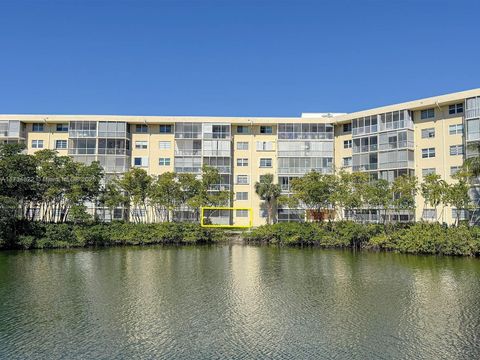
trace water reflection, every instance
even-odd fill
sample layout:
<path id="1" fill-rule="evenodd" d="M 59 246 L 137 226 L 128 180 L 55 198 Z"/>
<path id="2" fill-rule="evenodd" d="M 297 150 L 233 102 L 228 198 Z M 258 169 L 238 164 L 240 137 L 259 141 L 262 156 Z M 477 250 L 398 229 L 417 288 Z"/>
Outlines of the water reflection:
<path id="1" fill-rule="evenodd" d="M 162 247 L 64 251 L 0 252 L 0 358 L 147 358 L 330 358 L 334 359 L 437 358 L 480 358 L 479 336 L 480 332 L 480 263 L 479 259 L 426 257 L 379 253 L 358 253 L 313 249 L 285 249 L 234 245 L 228 246 L 168 248 Z"/>

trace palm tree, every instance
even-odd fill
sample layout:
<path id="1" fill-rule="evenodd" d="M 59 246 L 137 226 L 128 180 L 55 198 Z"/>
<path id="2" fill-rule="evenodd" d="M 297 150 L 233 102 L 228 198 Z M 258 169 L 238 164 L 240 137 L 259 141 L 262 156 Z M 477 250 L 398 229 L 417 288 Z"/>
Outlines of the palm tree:
<path id="1" fill-rule="evenodd" d="M 279 184 L 274 184 L 274 178 L 273 174 L 268 174 L 260 176 L 260 181 L 255 183 L 255 191 L 261 200 L 265 201 L 267 209 L 267 225 L 274 221 L 273 210 L 276 204 L 277 200 L 281 194 L 281 189 Z"/>

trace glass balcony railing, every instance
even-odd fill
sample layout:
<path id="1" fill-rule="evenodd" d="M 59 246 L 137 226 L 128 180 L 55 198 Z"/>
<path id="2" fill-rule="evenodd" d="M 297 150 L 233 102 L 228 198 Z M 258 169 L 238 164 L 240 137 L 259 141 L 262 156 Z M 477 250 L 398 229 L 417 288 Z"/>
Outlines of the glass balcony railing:
<path id="1" fill-rule="evenodd" d="M 465 118 L 468 119 L 475 118 L 479 118 L 480 116 L 480 108 L 473 108 L 471 109 L 467 109 L 465 112 Z"/>

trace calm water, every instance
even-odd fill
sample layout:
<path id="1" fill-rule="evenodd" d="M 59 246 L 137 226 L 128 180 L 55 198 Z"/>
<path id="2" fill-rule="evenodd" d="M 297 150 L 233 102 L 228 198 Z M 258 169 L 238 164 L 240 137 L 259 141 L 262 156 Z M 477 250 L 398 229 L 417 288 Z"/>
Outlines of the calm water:
<path id="1" fill-rule="evenodd" d="M 282 249 L 235 245 L 231 246 L 167 248 L 160 247 L 62 251 L 0 252 L 0 359 L 77 359 L 148 358 L 203 359 L 227 358 L 404 359 L 480 359 L 480 259 L 423 257 L 392 254 L 358 253 L 320 250 Z"/>

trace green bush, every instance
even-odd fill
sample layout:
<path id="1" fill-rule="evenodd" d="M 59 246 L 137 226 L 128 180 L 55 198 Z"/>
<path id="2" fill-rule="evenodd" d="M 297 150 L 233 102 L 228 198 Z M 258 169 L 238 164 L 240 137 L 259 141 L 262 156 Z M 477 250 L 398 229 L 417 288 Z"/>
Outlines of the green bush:
<path id="1" fill-rule="evenodd" d="M 406 253 L 480 256 L 480 228 L 463 225 L 456 227 L 446 227 L 436 223 L 429 223 L 421 222 L 413 224 L 400 224 L 384 226 L 380 224 L 362 224 L 349 221 L 327 223 L 282 223 L 261 226 L 243 235 L 246 243 L 274 244 L 290 246 L 312 245 L 324 247 L 353 248 L 364 248 L 376 250 L 395 251 Z"/>
<path id="2" fill-rule="evenodd" d="M 23 249 L 38 248 L 61 248 L 95 246 L 130 245 L 163 244 L 205 244 L 217 242 L 224 239 L 224 232 L 218 229 L 204 229 L 199 224 L 183 223 L 169 223 L 143 224 L 116 222 L 108 223 L 75 224 L 47 224 L 36 222 L 18 225 L 19 233 L 13 242 L 9 242 L 7 246 L 0 243 L 0 248 L 19 248 Z"/>

